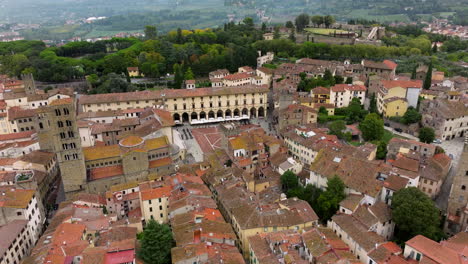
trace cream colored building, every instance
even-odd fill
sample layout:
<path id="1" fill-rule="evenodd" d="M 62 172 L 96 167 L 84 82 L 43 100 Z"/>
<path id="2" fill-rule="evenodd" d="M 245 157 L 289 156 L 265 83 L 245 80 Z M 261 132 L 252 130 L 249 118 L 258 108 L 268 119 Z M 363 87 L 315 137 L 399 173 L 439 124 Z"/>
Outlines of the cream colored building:
<path id="1" fill-rule="evenodd" d="M 162 224 L 168 223 L 168 217 L 169 197 L 173 189 L 169 186 L 152 189 L 146 190 L 140 190 L 140 205 L 142 213 L 142 216 L 146 222 L 154 220 Z"/>
<path id="2" fill-rule="evenodd" d="M 148 91 L 124 93 L 105 94 L 95 95 L 84 95 L 80 97 L 79 102 L 84 112 L 92 112 L 141 108 L 156 106 L 163 108 L 172 113 L 175 123 L 188 122 L 192 124 L 199 124 L 223 121 L 247 119 L 253 117 L 265 117 L 268 104 L 267 99 L 267 94 L 269 90 L 267 86 L 263 86 L 245 85 L 247 86 L 231 87 L 203 88 L 191 89 L 169 89 L 158 91 Z"/>
<path id="3" fill-rule="evenodd" d="M 350 104 L 353 98 L 359 99 L 360 103 L 364 104 L 365 97 L 367 89 L 364 85 L 342 84 L 338 84 L 330 88 L 330 103 L 335 105 L 335 107 L 339 108 L 346 107 Z"/>

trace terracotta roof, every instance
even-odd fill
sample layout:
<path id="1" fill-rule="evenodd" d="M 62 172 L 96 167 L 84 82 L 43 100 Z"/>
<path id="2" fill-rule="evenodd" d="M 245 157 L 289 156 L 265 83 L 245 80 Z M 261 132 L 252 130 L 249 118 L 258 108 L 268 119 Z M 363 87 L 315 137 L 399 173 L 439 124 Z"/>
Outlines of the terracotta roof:
<path id="1" fill-rule="evenodd" d="M 367 231 L 369 230 L 352 216 L 344 214 L 339 214 L 332 217 L 332 221 L 333 221 L 348 235 L 360 246 L 366 251 L 364 252 L 369 252 L 376 247 L 374 245 L 384 242 L 384 238 L 378 235 L 374 232 Z"/>
<path id="2" fill-rule="evenodd" d="M 260 86 L 250 85 L 243 85 L 245 86 L 227 87 L 215 87 L 191 89 L 167 89 L 156 91 L 141 91 L 125 93 L 95 94 L 97 95 L 82 95 L 79 100 L 79 104 L 88 104 L 111 103 L 141 100 L 151 100 L 167 98 L 169 99 L 176 98 L 185 98 L 207 96 L 216 96 L 236 94 L 268 92 L 269 90 L 267 85 Z"/>
<path id="3" fill-rule="evenodd" d="M 414 159 L 408 158 L 407 157 L 402 155 L 398 155 L 397 159 L 392 163 L 392 165 L 398 168 L 399 168 L 415 172 L 418 172 L 419 170 L 419 161 Z"/>
<path id="4" fill-rule="evenodd" d="M 68 105 L 73 103 L 73 99 L 71 98 L 64 98 L 60 99 L 57 99 L 52 101 L 49 105 L 52 106 L 64 105 Z"/>
<path id="5" fill-rule="evenodd" d="M 113 166 L 110 166 L 98 168 L 91 169 L 90 172 L 90 180 L 96 180 L 104 178 L 112 177 L 124 174 L 123 167 L 122 165 L 117 165 Z"/>
<path id="6" fill-rule="evenodd" d="M 397 64 L 393 62 L 388 60 L 384 60 L 383 62 L 376 62 L 368 60 L 364 60 L 363 63 L 363 64 L 365 67 L 383 69 L 388 70 L 392 70 L 396 68 L 397 66 Z"/>
<path id="7" fill-rule="evenodd" d="M 55 153 L 43 151 L 37 150 L 39 151 L 34 151 L 25 155 L 24 154 L 21 158 L 21 160 L 25 162 L 38 164 L 45 165 L 55 158 Z"/>
<path id="8" fill-rule="evenodd" d="M 84 154 L 85 160 L 93 160 L 111 158 L 120 156 L 121 152 L 119 145 L 112 145 L 108 146 L 101 146 L 89 147 L 83 148 L 83 152 Z"/>
<path id="9" fill-rule="evenodd" d="M 387 242 L 385 243 L 380 245 L 375 249 L 370 252 L 368 256 L 374 261 L 378 263 L 385 263 L 385 259 L 386 261 L 390 256 L 394 255 L 398 255 L 402 253 L 402 249 L 396 244 L 393 242 Z"/>
<path id="10" fill-rule="evenodd" d="M 237 73 L 228 75 L 224 77 L 224 79 L 232 81 L 237 80 L 247 79 L 252 77 L 253 76 L 249 73 L 245 72 L 241 73 Z"/>
<path id="11" fill-rule="evenodd" d="M 442 264 L 458 264 L 465 263 L 461 261 L 461 256 L 458 255 L 457 252 L 443 245 L 421 235 L 418 235 L 406 242 L 406 246 L 407 245 L 422 253 L 424 258 L 428 258 L 434 260 L 434 262 Z"/>
<path id="12" fill-rule="evenodd" d="M 0 256 L 4 256 L 4 254 L 6 254 L 7 249 L 12 245 L 13 241 L 15 241 L 26 227 L 28 223 L 28 220 L 14 220 L 10 222 L 8 222 L 4 225 L 0 226 L 0 237 L 3 239 L 0 239 Z"/>
<path id="13" fill-rule="evenodd" d="M 354 211 L 359 205 L 361 201 L 364 197 L 363 195 L 353 194 L 349 194 L 345 199 L 340 202 L 340 206 L 341 206 L 354 212 Z"/>
<path id="14" fill-rule="evenodd" d="M 142 201 L 151 200 L 165 197 L 167 198 L 170 196 L 172 189 L 170 186 L 164 186 L 166 187 L 162 187 L 146 190 L 144 190 L 140 192 Z"/>
<path id="15" fill-rule="evenodd" d="M 24 109 L 18 106 L 15 106 L 8 109 L 8 120 L 13 120 L 21 118 L 28 118 L 35 117 L 36 115 L 37 110 L 35 109 Z"/>
<path id="16" fill-rule="evenodd" d="M 153 160 L 149 162 L 149 168 L 156 168 L 171 165 L 173 162 L 171 158 L 169 157 L 167 157 L 165 158 Z"/>
<path id="17" fill-rule="evenodd" d="M 390 89 L 396 87 L 401 87 L 406 89 L 409 88 L 422 88 L 422 84 L 423 84 L 421 80 L 411 80 L 407 81 L 403 80 L 381 80 L 380 82 L 386 89 Z"/>
<path id="18" fill-rule="evenodd" d="M 319 87 L 314 88 L 311 90 L 313 95 L 318 94 L 330 94 L 330 89 L 328 88 L 323 87 L 319 86 Z"/>
<path id="19" fill-rule="evenodd" d="M 139 145 L 143 143 L 144 143 L 144 141 L 141 137 L 135 136 L 127 136 L 119 142 L 119 145 L 126 147 L 134 147 Z"/>
<path id="20" fill-rule="evenodd" d="M 392 174 L 387 177 L 388 178 L 384 181 L 384 185 L 385 187 L 394 191 L 397 191 L 401 189 L 405 188 L 409 180 L 409 179 Z"/>
<path id="21" fill-rule="evenodd" d="M 352 91 L 367 91 L 367 88 L 363 85 L 344 84 L 343 84 L 337 84 L 333 86 L 329 89 L 333 92 L 343 92 L 347 90 Z"/>
<path id="22" fill-rule="evenodd" d="M 103 196 L 98 194 L 84 193 L 79 193 L 75 195 L 74 200 L 75 201 L 81 201 L 91 203 L 106 205 L 106 201 L 104 197 Z"/>

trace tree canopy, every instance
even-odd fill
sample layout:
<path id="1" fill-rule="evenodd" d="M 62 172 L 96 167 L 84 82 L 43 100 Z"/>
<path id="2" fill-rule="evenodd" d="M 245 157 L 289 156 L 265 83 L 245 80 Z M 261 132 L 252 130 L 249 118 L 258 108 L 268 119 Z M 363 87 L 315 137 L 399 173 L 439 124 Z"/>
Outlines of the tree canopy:
<path id="1" fill-rule="evenodd" d="M 284 172 L 280 179 L 283 187 L 283 189 L 287 194 L 287 191 L 295 188 L 299 186 L 299 180 L 296 174 L 293 172 L 289 170 L 285 172 Z"/>
<path id="2" fill-rule="evenodd" d="M 320 195 L 317 200 L 317 209 L 316 214 L 317 213 L 323 223 L 325 223 L 336 213 L 339 208 L 339 203 L 346 197 L 345 192 L 345 185 L 341 179 L 337 176 L 335 176 L 328 180 L 326 190 L 322 193 Z"/>
<path id="3" fill-rule="evenodd" d="M 360 123 L 359 128 L 361 130 L 364 140 L 369 141 L 378 140 L 382 139 L 382 138 L 384 134 L 384 123 L 382 119 L 376 114 L 375 113 L 371 113 L 366 116 L 363 122 Z"/>
<path id="4" fill-rule="evenodd" d="M 146 263 L 153 264 L 165 264 L 171 262 L 171 248 L 173 247 L 174 243 L 172 236 L 172 232 L 169 226 L 161 224 L 151 219 L 146 225 L 144 230 L 141 236 L 141 247 L 137 255 Z"/>
<path id="5" fill-rule="evenodd" d="M 419 130 L 419 138 L 421 142 L 427 143 L 431 143 L 433 142 L 435 138 L 435 134 L 434 129 L 433 129 L 429 127 L 424 127 Z"/>
<path id="6" fill-rule="evenodd" d="M 433 201 L 424 193 L 415 187 L 410 187 L 399 190 L 392 196 L 392 214 L 397 228 L 396 229 L 395 236 L 398 241 L 403 242 L 417 235 L 423 235 L 429 238 L 437 241 L 442 238 L 442 233 L 440 229 L 440 218 L 439 211 L 435 206 Z"/>

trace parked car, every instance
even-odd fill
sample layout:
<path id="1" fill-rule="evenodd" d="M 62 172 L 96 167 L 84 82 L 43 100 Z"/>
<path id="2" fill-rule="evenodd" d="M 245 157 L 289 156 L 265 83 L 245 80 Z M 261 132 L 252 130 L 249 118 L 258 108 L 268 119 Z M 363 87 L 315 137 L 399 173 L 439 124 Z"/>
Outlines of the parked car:
<path id="1" fill-rule="evenodd" d="M 434 139 L 433 142 L 435 144 L 440 144 L 443 142 L 439 139 Z"/>
<path id="2" fill-rule="evenodd" d="M 384 126 L 389 127 L 390 127 L 390 123 L 384 123 Z"/>
<path id="3" fill-rule="evenodd" d="M 395 132 L 396 131 L 400 133 L 404 131 L 400 128 L 395 128 Z"/>

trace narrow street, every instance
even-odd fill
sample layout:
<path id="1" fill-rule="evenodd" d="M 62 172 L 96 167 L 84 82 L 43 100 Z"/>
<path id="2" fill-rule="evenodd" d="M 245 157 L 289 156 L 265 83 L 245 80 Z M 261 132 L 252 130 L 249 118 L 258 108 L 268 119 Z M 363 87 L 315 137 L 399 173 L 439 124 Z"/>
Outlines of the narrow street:
<path id="1" fill-rule="evenodd" d="M 452 166 L 447 176 L 447 177 L 441 187 L 441 189 L 438 196 L 436 197 L 435 201 L 436 205 L 441 211 L 445 213 L 447 209 L 449 197 L 453 181 L 455 175 L 457 170 L 456 166 Z"/>

